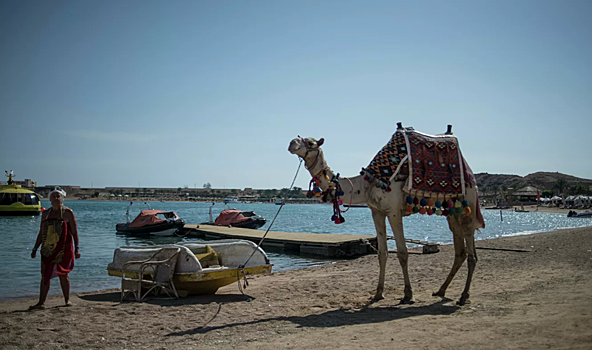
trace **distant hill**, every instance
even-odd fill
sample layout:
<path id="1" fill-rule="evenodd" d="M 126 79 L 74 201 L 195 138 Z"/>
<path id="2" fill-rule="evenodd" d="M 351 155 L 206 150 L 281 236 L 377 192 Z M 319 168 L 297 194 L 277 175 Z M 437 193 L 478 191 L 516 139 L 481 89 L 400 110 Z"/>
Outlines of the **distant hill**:
<path id="1" fill-rule="evenodd" d="M 541 190 L 553 190 L 559 179 L 564 179 L 568 187 L 574 187 L 580 185 L 584 186 L 588 191 L 592 190 L 592 179 L 585 179 L 556 172 L 537 172 L 523 177 L 516 175 L 499 174 L 479 173 L 475 175 L 480 190 L 485 191 L 491 191 L 494 187 L 521 188 L 528 186 L 532 186 Z"/>

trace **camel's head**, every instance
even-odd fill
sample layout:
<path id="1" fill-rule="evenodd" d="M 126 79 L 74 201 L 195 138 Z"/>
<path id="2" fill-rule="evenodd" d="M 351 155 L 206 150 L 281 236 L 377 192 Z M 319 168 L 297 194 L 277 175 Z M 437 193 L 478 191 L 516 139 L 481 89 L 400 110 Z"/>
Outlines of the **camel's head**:
<path id="1" fill-rule="evenodd" d="M 316 157 L 317 153 L 321 145 L 325 142 L 323 138 L 317 140 L 314 138 L 309 137 L 307 138 L 297 137 L 291 141 L 288 150 L 290 153 L 295 154 L 302 158 L 306 160 L 307 157 L 310 156 Z"/>

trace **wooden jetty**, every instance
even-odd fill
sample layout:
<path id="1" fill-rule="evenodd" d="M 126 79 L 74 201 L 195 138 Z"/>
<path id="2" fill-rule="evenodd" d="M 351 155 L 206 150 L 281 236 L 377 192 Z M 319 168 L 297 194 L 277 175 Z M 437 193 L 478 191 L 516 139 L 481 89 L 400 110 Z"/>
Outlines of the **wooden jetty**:
<path id="1" fill-rule="evenodd" d="M 357 235 L 337 234 L 303 233 L 269 231 L 262 244 L 263 249 L 279 250 L 296 254 L 321 256 L 331 258 L 346 258 L 369 254 L 374 254 L 377 250 L 377 241 L 375 235 Z M 188 235 L 204 239 L 243 239 L 259 243 L 266 231 L 223 226 L 186 224 L 184 228 Z M 424 253 L 438 252 L 438 244 L 412 240 L 406 240 L 411 243 L 424 245 Z"/>

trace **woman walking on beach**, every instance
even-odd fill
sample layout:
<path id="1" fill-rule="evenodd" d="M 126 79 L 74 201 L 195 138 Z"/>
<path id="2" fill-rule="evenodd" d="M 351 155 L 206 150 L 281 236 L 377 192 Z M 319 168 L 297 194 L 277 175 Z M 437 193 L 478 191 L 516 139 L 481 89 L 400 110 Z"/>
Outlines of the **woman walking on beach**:
<path id="1" fill-rule="evenodd" d="M 49 197 L 52 207 L 42 213 L 42 218 L 39 232 L 33 249 L 31 255 L 32 259 L 36 257 L 37 250 L 41 245 L 41 271 L 42 279 L 40 285 L 40 289 L 39 302 L 28 308 L 31 310 L 44 308 L 44 304 L 50 287 L 50 280 L 55 277 L 59 277 L 61 287 L 65 302 L 65 306 L 72 306 L 69 299 L 70 285 L 68 274 L 74 268 L 74 259 L 80 258 L 79 240 L 76 219 L 72 210 L 62 205 L 63 199 L 67 194 L 62 190 L 57 188 L 49 193 Z M 73 250 L 72 241 L 74 242 L 74 248 Z"/>

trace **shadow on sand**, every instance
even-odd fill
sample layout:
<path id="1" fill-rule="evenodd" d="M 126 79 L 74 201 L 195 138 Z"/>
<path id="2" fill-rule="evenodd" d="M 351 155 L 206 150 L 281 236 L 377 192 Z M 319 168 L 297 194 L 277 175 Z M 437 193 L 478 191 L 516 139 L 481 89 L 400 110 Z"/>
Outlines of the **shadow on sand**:
<path id="1" fill-rule="evenodd" d="M 248 302 L 254 300 L 255 298 L 248 295 L 238 294 L 223 294 L 219 295 L 216 294 L 212 295 L 206 295 L 190 296 L 179 299 L 173 299 L 154 297 L 148 297 L 143 303 L 162 306 L 175 306 L 198 305 L 204 305 L 214 303 L 222 304 L 223 303 Z M 88 294 L 86 295 L 78 295 L 79 298 L 85 300 L 95 302 L 102 302 L 117 303 L 116 307 L 121 304 L 120 299 L 122 294 L 118 291 L 108 291 L 108 292 Z M 135 303 L 135 301 L 130 298 L 122 303 Z"/>
<path id="2" fill-rule="evenodd" d="M 338 327 L 350 325 L 370 324 L 396 320 L 427 315 L 449 315 L 460 309 L 457 305 L 445 305 L 450 299 L 445 298 L 440 301 L 429 305 L 414 307 L 413 306 L 402 308 L 396 306 L 380 307 L 364 307 L 360 309 L 343 309 L 328 311 L 320 314 L 316 314 L 305 316 L 288 316 L 276 317 L 245 322 L 230 323 L 225 325 L 208 327 L 203 326 L 185 331 L 170 333 L 166 336 L 180 336 L 198 334 L 204 334 L 213 331 L 234 327 L 245 326 L 276 321 L 284 321 L 296 324 L 300 327 L 322 328 L 327 327 Z"/>

